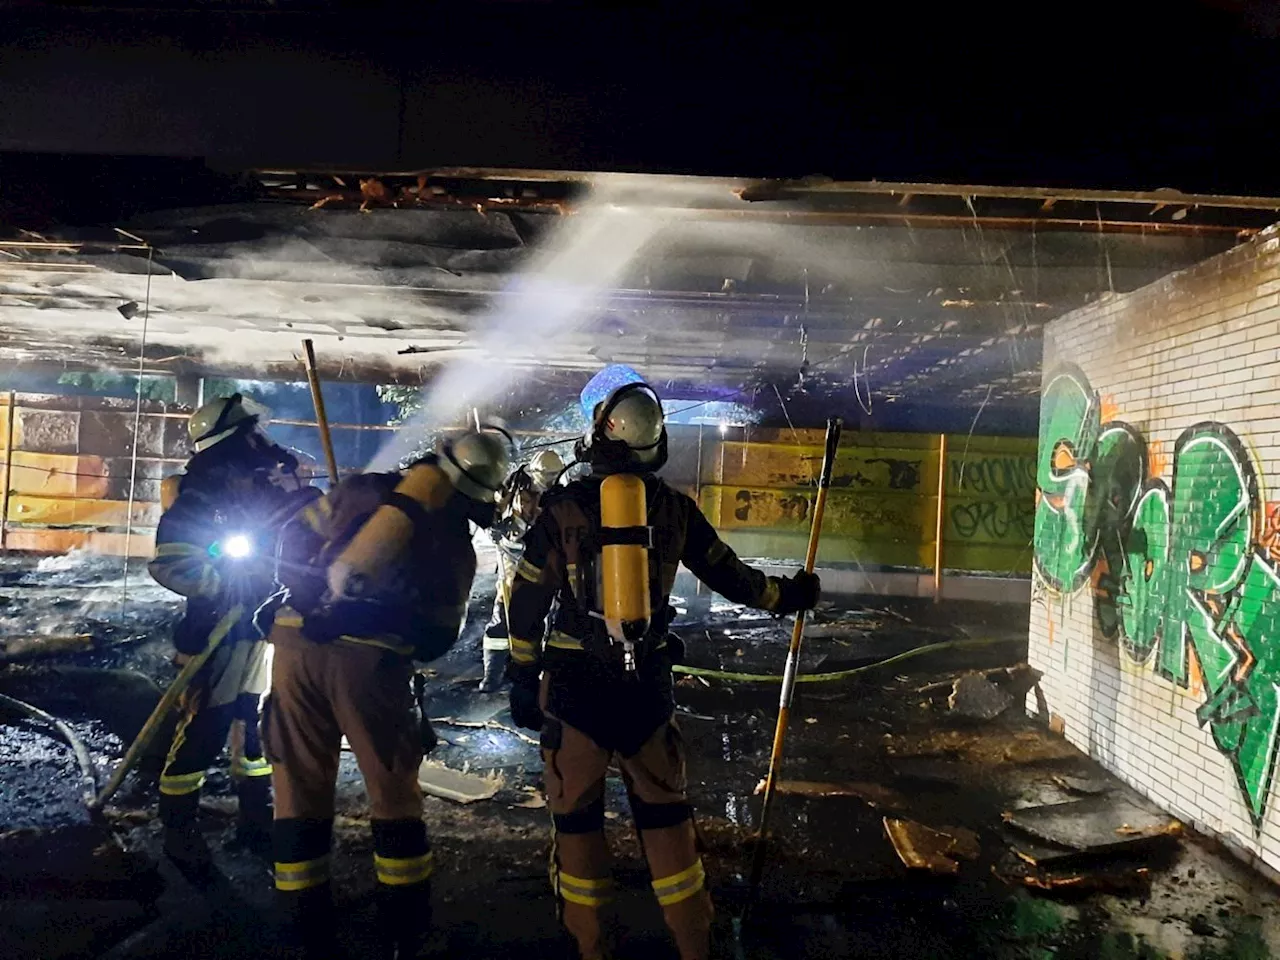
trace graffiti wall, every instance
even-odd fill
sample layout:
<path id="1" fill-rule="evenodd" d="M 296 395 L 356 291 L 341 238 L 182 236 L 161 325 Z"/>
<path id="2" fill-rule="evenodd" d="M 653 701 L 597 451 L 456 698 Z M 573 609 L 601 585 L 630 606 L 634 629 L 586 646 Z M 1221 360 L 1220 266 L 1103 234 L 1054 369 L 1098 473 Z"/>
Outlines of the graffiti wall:
<path id="1" fill-rule="evenodd" d="M 1271 795 L 1280 726 L 1280 580 L 1277 574 L 1277 513 L 1262 501 L 1257 468 L 1244 441 L 1227 425 L 1211 421 L 1192 423 L 1181 433 L 1167 458 L 1130 423 L 1104 416 L 1102 402 L 1078 368 L 1061 367 L 1047 379 L 1042 398 L 1035 524 L 1035 570 L 1047 588 L 1060 595 L 1089 588 L 1098 632 L 1119 645 L 1124 656 L 1184 690 L 1194 685 L 1204 693 L 1195 715 L 1234 770 L 1238 789 L 1256 829 L 1261 827 Z"/>
<path id="2" fill-rule="evenodd" d="M 948 435 L 944 464 L 939 435 L 848 432 L 840 445 L 827 505 L 819 560 L 823 563 L 927 569 L 933 565 L 938 524 L 938 479 L 943 479 L 942 521 L 943 567 L 948 570 L 1027 574 L 1031 573 L 1036 481 L 1035 441 L 1031 438 Z M 804 556 L 816 483 L 823 453 L 823 432 L 753 430 L 748 439 L 707 442 L 697 487 L 704 510 L 729 543 L 745 555 L 798 559 Z"/>

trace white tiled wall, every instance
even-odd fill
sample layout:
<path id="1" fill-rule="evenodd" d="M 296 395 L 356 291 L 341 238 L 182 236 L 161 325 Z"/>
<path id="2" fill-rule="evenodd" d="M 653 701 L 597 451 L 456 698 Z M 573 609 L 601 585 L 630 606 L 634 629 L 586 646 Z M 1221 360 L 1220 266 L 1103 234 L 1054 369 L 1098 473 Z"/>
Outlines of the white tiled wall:
<path id="1" fill-rule="evenodd" d="M 1175 441 L 1186 428 L 1202 421 L 1218 421 L 1230 427 L 1249 446 L 1260 481 L 1258 536 L 1262 536 L 1261 512 L 1266 500 L 1280 500 L 1280 225 L 1236 249 L 1128 295 L 1113 296 L 1050 323 L 1045 334 L 1045 382 L 1064 362 L 1079 366 L 1101 399 L 1104 413 L 1133 426 L 1163 453 L 1162 479 L 1170 482 Z M 1181 689 L 1155 672 L 1151 662 L 1136 664 L 1120 644 L 1106 638 L 1096 624 L 1092 583 L 1066 595 L 1054 594 L 1037 575 L 1031 611 L 1030 661 L 1045 673 L 1042 686 L 1050 712 L 1063 718 L 1066 737 L 1153 800 L 1202 831 L 1217 834 L 1261 866 L 1280 872 L 1280 795 L 1280 782 L 1273 782 L 1261 824 L 1252 822 L 1230 759 L 1215 746 L 1208 727 L 1198 724 L 1196 711 L 1209 694 L 1206 689 Z M 1050 454 L 1042 436 L 1040 458 Z M 1259 642 L 1280 645 L 1280 635 Z"/>

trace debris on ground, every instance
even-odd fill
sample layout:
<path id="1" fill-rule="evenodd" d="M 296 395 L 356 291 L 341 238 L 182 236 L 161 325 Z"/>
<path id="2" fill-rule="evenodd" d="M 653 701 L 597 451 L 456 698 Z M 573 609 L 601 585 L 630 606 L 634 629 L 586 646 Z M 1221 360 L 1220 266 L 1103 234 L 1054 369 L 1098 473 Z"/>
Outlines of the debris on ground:
<path id="1" fill-rule="evenodd" d="M 1103 795 L 1080 800 L 1025 808 L 1003 814 L 1004 821 L 1011 827 L 1028 836 L 1070 850 L 1099 855 L 1131 850 L 1138 846 L 1156 844 L 1180 837 L 1184 829 L 1180 822 L 1150 805 L 1122 796 Z"/>
<path id="2" fill-rule="evenodd" d="M 1089 868 L 1085 866 L 1048 868 L 1031 864 L 1017 857 L 1009 857 L 992 868 L 993 874 L 1004 882 L 1014 886 L 1021 886 L 1053 895 L 1076 897 L 1092 893 L 1103 893 L 1119 896 L 1147 897 L 1151 888 L 1151 871 L 1149 867 L 1126 864 L 1104 864 Z"/>
<path id="3" fill-rule="evenodd" d="M 951 693 L 947 701 L 947 705 L 952 714 L 969 719 L 986 721 L 995 718 L 1014 704 L 1014 698 L 1002 688 L 989 680 L 981 673 L 968 673 L 956 679 Z"/>
<path id="4" fill-rule="evenodd" d="M 1085 796 L 1096 796 L 1104 794 L 1110 789 L 1105 780 L 1098 778 L 1086 778 L 1055 775 L 1052 779 L 1055 784 L 1068 793 Z"/>
<path id="5" fill-rule="evenodd" d="M 962 828 L 933 829 L 915 821 L 885 817 L 883 821 L 884 829 L 902 863 L 910 869 L 926 870 L 935 874 L 953 875 L 959 872 L 958 859 L 976 860 L 980 853 L 977 835 Z"/>
<path id="6" fill-rule="evenodd" d="M 483 776 L 453 769 L 429 760 L 424 760 L 419 768 L 418 777 L 420 786 L 425 794 L 465 804 L 492 799 L 501 790 L 505 783 L 503 776 L 496 772 Z"/>
<path id="7" fill-rule="evenodd" d="M 907 804 L 903 796 L 890 788 L 875 783 L 865 782 L 835 782 L 780 780 L 775 783 L 775 792 L 779 794 L 817 798 L 838 797 L 852 797 L 860 799 L 873 807 L 889 809 L 903 809 Z M 761 778 L 754 790 L 755 795 L 763 794 L 767 781 Z"/>

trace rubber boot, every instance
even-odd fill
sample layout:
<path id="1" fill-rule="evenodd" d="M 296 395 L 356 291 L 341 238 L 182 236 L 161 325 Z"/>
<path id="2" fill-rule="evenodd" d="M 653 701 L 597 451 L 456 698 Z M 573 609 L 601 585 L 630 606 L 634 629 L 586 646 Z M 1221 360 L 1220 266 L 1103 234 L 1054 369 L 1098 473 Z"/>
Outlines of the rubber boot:
<path id="1" fill-rule="evenodd" d="M 431 885 L 428 881 L 404 886 L 389 886 L 380 884 L 377 894 L 377 915 L 386 950 L 385 956 L 393 960 L 408 960 L 418 956 L 425 946 L 432 929 Z"/>
<path id="2" fill-rule="evenodd" d="M 237 843 L 255 856 L 267 863 L 273 862 L 272 849 L 272 834 L 273 812 L 270 800 L 270 778 L 265 776 L 243 778 L 238 785 L 239 810 L 236 833 Z"/>
<path id="3" fill-rule="evenodd" d="M 505 678 L 505 672 L 509 657 L 508 651 L 497 649 L 484 649 L 483 654 L 484 674 L 478 690 L 485 693 L 497 692 L 503 685 Z"/>
<path id="4" fill-rule="evenodd" d="M 276 908 L 277 935 L 280 943 L 290 956 L 310 960 L 333 960 L 336 934 L 331 886 L 326 882 L 318 886 L 303 891 L 283 893 L 277 891 Z"/>
<path id="5" fill-rule="evenodd" d="M 212 879 L 213 867 L 211 853 L 198 827 L 197 814 L 200 793 L 195 792 L 179 796 L 161 795 L 158 814 L 164 826 L 163 853 L 185 877 L 195 883 L 203 884 Z"/>

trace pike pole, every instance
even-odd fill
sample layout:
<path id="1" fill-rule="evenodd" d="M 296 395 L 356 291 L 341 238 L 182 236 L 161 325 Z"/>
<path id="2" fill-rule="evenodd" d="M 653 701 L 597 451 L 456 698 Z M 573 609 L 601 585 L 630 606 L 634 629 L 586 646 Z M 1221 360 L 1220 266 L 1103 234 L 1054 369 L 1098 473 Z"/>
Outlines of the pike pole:
<path id="1" fill-rule="evenodd" d="M 313 402 L 321 442 L 324 453 L 331 486 L 336 487 L 339 482 L 339 476 L 317 368 L 316 358 L 312 340 L 304 338 L 303 343 L 305 358 L 305 366 Z"/>
<path id="2" fill-rule="evenodd" d="M 761 808 L 759 826 L 750 879 L 750 886 L 745 915 L 758 895 L 767 858 L 768 825 L 784 748 L 807 612 L 801 609 L 796 615 L 782 681 L 778 716 Z M 836 416 L 827 420 L 824 455 L 814 504 L 804 569 L 811 574 L 815 566 L 827 498 L 842 429 L 842 420 Z"/>

